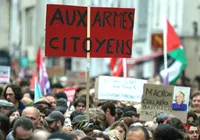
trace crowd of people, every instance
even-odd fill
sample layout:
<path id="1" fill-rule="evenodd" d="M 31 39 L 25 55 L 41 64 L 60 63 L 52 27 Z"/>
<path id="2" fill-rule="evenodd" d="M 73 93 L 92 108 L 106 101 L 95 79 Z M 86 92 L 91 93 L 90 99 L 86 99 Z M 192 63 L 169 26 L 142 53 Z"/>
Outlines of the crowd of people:
<path id="1" fill-rule="evenodd" d="M 181 122 L 179 118 L 171 114 L 161 113 L 153 117 L 151 121 L 143 121 L 139 119 L 141 107 L 141 104 L 137 103 L 121 101 L 114 101 L 98 100 L 95 96 L 95 90 L 91 82 L 92 86 L 90 92 L 89 109 L 88 113 L 90 118 L 86 120 L 86 89 L 85 85 L 78 85 L 73 102 L 68 102 L 68 96 L 63 92 L 53 93 L 49 93 L 38 99 L 34 103 L 34 91 L 29 86 L 28 82 L 22 80 L 19 82 L 14 82 L 1 88 L 0 103 L 0 140 L 53 140 L 57 139 L 62 140 L 199 140 L 200 128 L 200 102 L 199 79 L 195 77 L 195 80 L 188 82 L 188 78 L 183 82 L 188 84 L 183 86 L 190 86 L 191 88 L 190 105 L 188 109 L 187 123 Z M 61 84 L 57 83 L 51 86 L 54 89 L 64 88 Z M 161 84 L 159 81 L 150 79 L 150 83 Z M 182 85 L 182 81 L 178 81 L 176 85 Z"/>

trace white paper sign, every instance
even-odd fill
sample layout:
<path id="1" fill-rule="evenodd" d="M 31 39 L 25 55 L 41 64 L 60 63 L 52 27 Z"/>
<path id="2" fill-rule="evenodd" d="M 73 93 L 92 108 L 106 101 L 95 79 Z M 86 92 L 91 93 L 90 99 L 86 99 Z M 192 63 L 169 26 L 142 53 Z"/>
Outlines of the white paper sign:
<path id="1" fill-rule="evenodd" d="M 10 67 L 8 66 L 0 66 L 0 83 L 9 83 L 10 81 Z"/>
<path id="2" fill-rule="evenodd" d="M 101 76 L 99 77 L 98 92 L 98 99 L 115 100 L 126 101 L 141 102 L 141 100 L 143 92 L 143 85 L 148 82 L 145 80 L 130 78 L 113 77 L 105 76 Z"/>

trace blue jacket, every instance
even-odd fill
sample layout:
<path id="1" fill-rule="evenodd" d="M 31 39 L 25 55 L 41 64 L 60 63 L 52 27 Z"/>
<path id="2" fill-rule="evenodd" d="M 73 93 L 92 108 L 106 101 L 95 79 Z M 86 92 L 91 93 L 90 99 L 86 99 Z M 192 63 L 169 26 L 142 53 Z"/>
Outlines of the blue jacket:
<path id="1" fill-rule="evenodd" d="M 173 103 L 172 106 L 172 110 L 178 110 L 187 111 L 187 105 L 186 104 L 182 104 L 178 105 L 177 103 Z"/>

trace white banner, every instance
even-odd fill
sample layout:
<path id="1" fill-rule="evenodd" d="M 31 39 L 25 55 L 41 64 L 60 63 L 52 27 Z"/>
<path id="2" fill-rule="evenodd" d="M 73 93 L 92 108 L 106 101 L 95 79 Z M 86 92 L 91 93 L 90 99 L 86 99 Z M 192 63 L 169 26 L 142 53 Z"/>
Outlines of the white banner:
<path id="1" fill-rule="evenodd" d="M 11 68 L 8 66 L 0 66 L 0 83 L 9 83 L 10 81 L 10 74 Z"/>

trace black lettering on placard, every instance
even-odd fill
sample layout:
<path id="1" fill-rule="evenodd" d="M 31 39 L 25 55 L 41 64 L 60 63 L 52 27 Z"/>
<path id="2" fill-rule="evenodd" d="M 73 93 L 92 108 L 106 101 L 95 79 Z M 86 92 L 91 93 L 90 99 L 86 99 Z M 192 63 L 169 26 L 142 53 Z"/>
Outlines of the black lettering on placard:
<path id="1" fill-rule="evenodd" d="M 144 104 L 157 105 L 161 106 L 162 105 L 168 105 L 169 104 L 168 101 L 162 100 L 156 100 L 158 101 L 147 99 L 143 99 L 142 102 Z"/>
<path id="2" fill-rule="evenodd" d="M 92 47 L 92 42 L 90 38 L 86 38 L 83 42 L 83 50 L 88 53 L 89 52 L 91 51 Z M 87 48 L 87 41 L 90 41 L 90 49 L 88 51 Z"/>
<path id="3" fill-rule="evenodd" d="M 120 17 L 121 18 L 122 17 L 122 13 L 121 11 L 118 15 L 117 12 L 114 12 L 113 19 L 113 27 L 115 28 L 117 20 L 116 22 L 116 18 Z M 119 23 L 121 24 L 121 22 Z M 121 25 L 119 26 L 121 27 Z M 122 19 L 120 19 L 120 20 L 121 20 Z"/>
<path id="4" fill-rule="evenodd" d="M 145 93 L 146 95 L 149 94 L 152 96 L 163 97 L 168 97 L 172 96 L 172 93 L 169 92 L 165 90 L 156 90 L 155 88 L 154 92 L 152 88 L 151 90 L 147 88 Z"/>
<path id="5" fill-rule="evenodd" d="M 119 54 L 118 50 L 119 52 L 119 49 L 121 53 L 124 54 L 124 40 L 118 40 L 117 39 L 116 48 L 116 53 Z M 121 41 L 122 42 L 120 46 L 120 44 L 119 41 Z"/>
<path id="6" fill-rule="evenodd" d="M 109 40 L 108 38 L 106 49 L 106 53 L 109 54 L 113 54 L 114 52 L 110 50 L 111 46 L 112 48 L 111 41 L 115 41 L 115 39 L 114 38 L 110 38 Z"/>
<path id="7" fill-rule="evenodd" d="M 58 20 L 63 24 L 64 24 L 64 20 L 63 19 L 62 14 L 59 8 L 57 8 L 53 15 L 53 16 L 50 22 L 50 26 L 53 24 L 54 20 Z"/>
<path id="8" fill-rule="evenodd" d="M 151 94 L 150 95 L 152 96 L 153 89 L 150 89 L 146 88 L 145 95 Z"/>
<path id="9" fill-rule="evenodd" d="M 92 27 L 94 27 L 97 22 L 101 28 L 102 25 L 100 16 L 100 12 L 98 10 L 97 13 L 93 22 Z"/>
<path id="10" fill-rule="evenodd" d="M 63 41 L 63 51 L 66 51 L 66 38 L 64 38 Z"/>
<path id="11" fill-rule="evenodd" d="M 51 38 L 49 42 L 49 46 L 53 49 L 57 50 L 59 47 L 57 46 L 53 46 L 53 44 L 52 44 L 54 40 L 58 40 L 60 38 L 56 37 L 53 37 L 55 38 Z"/>
<path id="12" fill-rule="evenodd" d="M 67 25 L 73 25 L 75 20 L 76 15 L 76 11 L 74 10 L 73 9 L 73 14 L 72 15 L 68 13 L 70 12 L 67 10 L 66 11 L 66 21 Z M 70 22 L 70 17 L 72 17 L 71 21 Z"/>
<path id="13" fill-rule="evenodd" d="M 107 39 L 105 39 L 101 41 L 96 38 L 97 44 L 98 42 L 98 47 L 97 47 L 96 51 L 97 53 L 102 46 L 106 40 Z"/>
<path id="14" fill-rule="evenodd" d="M 129 30 L 133 30 L 134 22 L 134 12 L 129 12 L 128 15 L 128 17 L 131 23 L 131 28 L 130 26 Z"/>
<path id="15" fill-rule="evenodd" d="M 77 42 L 75 41 L 80 40 L 80 37 L 71 37 L 71 38 L 74 42 L 74 46 L 73 51 L 76 52 Z"/>
<path id="16" fill-rule="evenodd" d="M 78 24 L 77 22 L 77 26 L 80 26 L 80 24 L 83 24 L 84 27 L 87 27 L 86 20 L 85 19 L 87 15 L 87 10 L 83 12 L 85 13 L 81 13 L 81 11 L 79 10 L 77 10 L 78 14 L 80 18 Z"/>
<path id="17" fill-rule="evenodd" d="M 112 15 L 112 12 L 108 11 L 106 11 L 104 12 L 103 21 L 103 28 L 106 24 L 107 23 L 111 28 L 112 26 L 109 21 L 109 19 Z"/>
<path id="18" fill-rule="evenodd" d="M 131 55 L 131 49 L 132 43 L 131 46 L 129 46 L 129 42 L 133 41 L 131 40 L 133 39 L 129 39 L 126 41 L 126 45 L 129 51 L 130 52 L 126 52 L 127 55 Z"/>
<path id="19" fill-rule="evenodd" d="M 127 29 L 125 26 L 125 24 L 127 21 L 125 18 L 127 14 L 127 12 L 124 12 L 122 18 L 122 22 L 121 20 L 122 23 L 121 24 L 123 29 Z"/>

